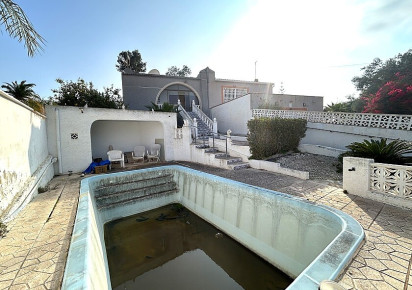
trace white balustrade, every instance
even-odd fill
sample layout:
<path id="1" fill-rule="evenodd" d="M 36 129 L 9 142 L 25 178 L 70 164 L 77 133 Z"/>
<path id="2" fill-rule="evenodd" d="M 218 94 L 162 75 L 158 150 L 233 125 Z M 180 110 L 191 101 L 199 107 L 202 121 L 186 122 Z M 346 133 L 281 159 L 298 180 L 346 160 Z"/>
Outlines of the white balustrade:
<path id="1" fill-rule="evenodd" d="M 200 106 L 195 104 L 195 103 L 193 100 L 192 107 L 192 111 L 196 113 L 199 117 L 208 127 L 212 133 L 214 130 L 214 123 L 201 109 L 200 111 Z M 217 130 L 217 122 L 216 124 L 216 132 Z"/>
<path id="2" fill-rule="evenodd" d="M 370 171 L 370 191 L 376 191 L 387 194 L 395 195 L 400 197 L 412 199 L 412 166 L 407 166 L 388 164 L 376 163 L 372 163 Z"/>
<path id="3" fill-rule="evenodd" d="M 368 127 L 389 129 L 408 130 L 408 131 L 412 130 L 412 115 L 397 115 L 381 114 L 359 113 L 324 112 L 306 111 L 280 110 L 257 109 L 253 109 L 252 112 L 253 117 L 258 118 L 264 117 L 273 118 L 306 119 L 309 122 L 342 125 L 346 125 L 362 127 Z"/>

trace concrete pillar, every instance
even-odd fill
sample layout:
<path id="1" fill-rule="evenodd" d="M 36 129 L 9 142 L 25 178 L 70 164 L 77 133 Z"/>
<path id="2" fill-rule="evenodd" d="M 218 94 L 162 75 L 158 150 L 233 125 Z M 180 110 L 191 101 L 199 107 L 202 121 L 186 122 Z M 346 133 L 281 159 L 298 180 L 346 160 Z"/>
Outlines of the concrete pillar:
<path id="1" fill-rule="evenodd" d="M 197 120 L 195 117 L 193 120 L 193 123 L 196 139 L 198 135 Z"/>
<path id="2" fill-rule="evenodd" d="M 361 158 L 355 157 L 343 157 L 343 189 L 347 191 L 348 193 L 365 197 L 369 191 L 370 185 L 370 165 L 375 161 L 372 159 Z"/>
<path id="3" fill-rule="evenodd" d="M 217 134 L 218 132 L 217 122 L 216 118 L 213 118 L 213 133 Z"/>

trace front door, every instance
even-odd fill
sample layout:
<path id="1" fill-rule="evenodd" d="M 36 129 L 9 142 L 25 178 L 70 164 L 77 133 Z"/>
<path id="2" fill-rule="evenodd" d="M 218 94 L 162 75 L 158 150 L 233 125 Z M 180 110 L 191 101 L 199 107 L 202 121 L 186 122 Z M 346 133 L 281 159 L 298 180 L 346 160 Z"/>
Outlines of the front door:
<path id="1" fill-rule="evenodd" d="M 179 96 L 178 97 L 183 108 L 184 108 L 187 112 L 189 108 L 186 107 L 185 96 L 184 92 L 183 94 L 179 92 Z"/>

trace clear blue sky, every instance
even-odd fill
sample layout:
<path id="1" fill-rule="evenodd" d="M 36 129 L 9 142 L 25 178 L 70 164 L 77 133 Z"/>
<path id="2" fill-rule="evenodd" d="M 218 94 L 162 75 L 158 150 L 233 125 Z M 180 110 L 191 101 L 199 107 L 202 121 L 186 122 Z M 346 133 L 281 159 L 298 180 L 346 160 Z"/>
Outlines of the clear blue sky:
<path id="1" fill-rule="evenodd" d="M 28 57 L 24 45 L 9 37 L 2 26 L 0 37 L 0 83 L 25 80 L 36 84 L 35 91 L 44 99 L 52 95 L 51 89 L 57 88 L 56 78 L 75 81 L 79 77 L 93 82 L 98 89 L 112 84 L 121 89 L 121 78 L 115 67 L 117 56 L 121 51 L 138 49 L 147 65 L 147 70 L 155 68 L 164 74 L 172 64 L 180 67 L 185 64 L 192 68 L 192 77 L 207 66 L 215 70 L 218 78 L 254 80 L 254 64 L 257 60 L 257 77 L 262 81 L 275 82 L 275 94 L 283 81 L 286 93 L 325 96 L 325 104 L 345 100 L 345 96 L 356 92 L 351 82 L 352 77 L 360 74 L 360 68 L 369 63 L 376 57 L 387 59 L 412 48 L 412 1 L 384 0 L 350 0 L 276 1 L 272 0 L 144 1 L 131 0 L 77 1 L 15 0 L 24 10 L 36 29 L 47 41 L 43 52 L 32 58 Z"/>

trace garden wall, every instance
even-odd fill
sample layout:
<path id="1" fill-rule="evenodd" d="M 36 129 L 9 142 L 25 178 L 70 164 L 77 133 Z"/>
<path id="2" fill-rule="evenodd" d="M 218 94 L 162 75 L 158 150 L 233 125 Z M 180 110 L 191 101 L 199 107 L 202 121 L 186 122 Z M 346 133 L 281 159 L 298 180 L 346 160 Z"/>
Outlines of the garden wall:
<path id="1" fill-rule="evenodd" d="M 44 186 L 50 181 L 54 174 L 51 164 L 53 159 L 48 153 L 47 146 L 46 123 L 46 117 L 34 111 L 27 106 L 1 91 L 0 92 L 0 111 L 1 109 L 0 120 L 0 219 L 5 221 L 9 220 L 26 204 L 37 194 L 37 187 Z"/>
<path id="2" fill-rule="evenodd" d="M 300 151 L 336 157 L 341 153 L 347 150 L 346 146 L 354 142 L 361 142 L 366 139 L 375 139 L 386 138 L 390 141 L 398 139 L 408 141 L 412 141 L 412 115 L 406 115 L 372 114 L 364 113 L 350 113 L 328 112 L 311 112 L 293 111 L 273 110 L 255 109 L 252 116 L 256 118 L 262 117 L 277 118 L 303 119 L 307 120 L 307 129 L 305 137 L 301 141 L 299 147 Z"/>

